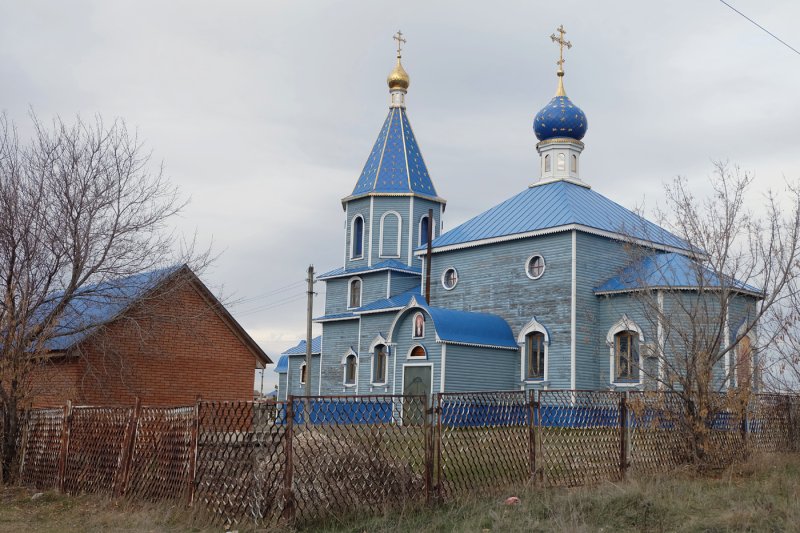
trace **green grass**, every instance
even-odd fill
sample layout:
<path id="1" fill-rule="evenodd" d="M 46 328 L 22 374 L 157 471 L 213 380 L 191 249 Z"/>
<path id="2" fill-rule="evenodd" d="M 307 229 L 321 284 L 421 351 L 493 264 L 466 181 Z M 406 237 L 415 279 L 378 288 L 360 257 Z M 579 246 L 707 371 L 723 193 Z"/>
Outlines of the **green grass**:
<path id="1" fill-rule="evenodd" d="M 800 455 L 770 455 L 732 468 L 714 478 L 700 477 L 686 468 L 658 477 L 642 477 L 624 482 L 572 489 L 522 487 L 485 497 L 471 496 L 430 509 L 420 508 L 387 511 L 381 516 L 333 521 L 309 526 L 307 530 L 331 533 L 393 532 L 530 531 L 609 532 L 800 531 Z M 222 531 L 222 527 L 207 527 L 183 507 L 166 504 L 154 505 L 112 500 L 97 496 L 68 497 L 49 492 L 33 501 L 31 491 L 7 487 L 0 494 L 0 531 L 36 531 L 53 532 L 114 531 L 145 532 Z M 521 499 L 520 505 L 506 506 L 503 501 L 513 494 Z M 247 527 L 237 526 L 239 532 L 250 531 Z"/>

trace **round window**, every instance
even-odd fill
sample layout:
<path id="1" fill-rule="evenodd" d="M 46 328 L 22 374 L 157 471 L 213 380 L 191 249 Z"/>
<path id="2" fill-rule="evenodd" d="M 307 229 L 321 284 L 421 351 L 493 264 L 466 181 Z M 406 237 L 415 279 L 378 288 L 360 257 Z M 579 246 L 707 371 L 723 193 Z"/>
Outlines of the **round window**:
<path id="1" fill-rule="evenodd" d="M 458 274 L 455 268 L 450 267 L 443 272 L 442 279 L 442 283 L 443 287 L 447 290 L 451 290 L 455 287 L 458 282 Z"/>
<path id="2" fill-rule="evenodd" d="M 543 257 L 540 255 L 534 255 L 528 259 L 526 266 L 526 273 L 528 277 L 532 279 L 536 279 L 540 278 L 543 274 L 545 269 L 545 263 Z"/>

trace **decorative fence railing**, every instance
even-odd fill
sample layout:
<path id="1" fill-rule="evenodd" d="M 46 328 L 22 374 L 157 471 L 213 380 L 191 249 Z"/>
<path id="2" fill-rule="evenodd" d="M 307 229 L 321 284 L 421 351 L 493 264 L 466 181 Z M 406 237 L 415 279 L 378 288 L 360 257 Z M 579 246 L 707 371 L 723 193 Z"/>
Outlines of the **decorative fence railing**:
<path id="1" fill-rule="evenodd" d="M 430 400 L 422 396 L 345 396 L 291 397 L 287 402 L 229 402 L 201 401 L 186 407 L 71 407 L 32 410 L 26 414 L 21 443 L 20 478 L 23 484 L 73 494 L 95 492 L 142 499 L 184 501 L 230 525 L 246 520 L 261 525 L 309 522 L 323 518 L 402 505 L 422 505 L 457 496 L 532 482 L 569 486 L 619 480 L 628 472 L 653 473 L 688 462 L 691 456 L 684 426 L 692 420 L 682 402 L 670 393 L 574 391 L 441 393 Z M 748 451 L 800 451 L 800 396 L 757 395 L 745 409 L 719 409 L 707 426 L 707 461 L 720 467 L 746 455 Z"/>

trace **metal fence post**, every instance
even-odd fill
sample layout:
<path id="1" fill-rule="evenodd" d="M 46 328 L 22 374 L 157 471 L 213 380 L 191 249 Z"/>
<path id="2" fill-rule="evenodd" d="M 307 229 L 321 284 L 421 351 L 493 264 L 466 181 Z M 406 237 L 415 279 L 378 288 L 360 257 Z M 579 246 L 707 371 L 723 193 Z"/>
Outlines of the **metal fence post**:
<path id="1" fill-rule="evenodd" d="M 427 398 L 424 398 L 425 406 L 424 432 L 425 446 L 425 484 L 426 504 L 430 506 L 434 500 L 433 473 L 434 464 L 433 441 L 433 434 L 432 423 L 436 412 L 435 397 L 431 394 L 431 404 L 429 408 Z"/>
<path id="2" fill-rule="evenodd" d="M 283 495 L 284 499 L 283 516 L 284 520 L 291 523 L 294 522 L 296 510 L 293 488 L 293 437 L 294 415 L 294 404 L 295 400 L 293 395 L 288 395 L 286 406 L 286 426 L 284 434 L 284 457 L 285 463 L 283 483 Z"/>
<path id="3" fill-rule="evenodd" d="M 196 490 L 197 465 L 200 419 L 200 409 L 201 399 L 198 395 L 194 408 L 193 414 L 194 418 L 192 422 L 192 428 L 190 438 L 189 463 L 188 488 L 189 492 L 188 497 L 190 506 L 193 506 Z"/>
<path id="4" fill-rule="evenodd" d="M 627 402 L 626 393 L 620 393 L 619 408 L 620 443 L 620 461 L 619 465 L 621 478 L 625 478 L 628 465 L 628 454 L 629 442 L 628 444 Z"/>
<path id="5" fill-rule="evenodd" d="M 536 405 L 535 396 L 536 391 L 529 391 L 528 396 L 528 431 L 530 479 L 535 482 L 536 474 L 536 449 L 537 441 L 535 432 L 536 422 L 535 418 L 537 409 Z"/>
<path id="6" fill-rule="evenodd" d="M 442 445 L 442 419 L 443 415 L 442 404 L 442 393 L 438 393 L 436 397 L 437 407 L 436 406 L 437 420 L 435 449 L 436 459 L 436 475 L 437 479 L 436 484 L 436 491 L 437 499 L 440 503 L 443 498 L 443 491 L 444 479 Z"/>
<path id="7" fill-rule="evenodd" d="M 64 407 L 62 424 L 61 441 L 61 446 L 59 456 L 57 485 L 60 492 L 64 492 L 66 468 L 68 450 L 72 416 L 72 404 L 71 400 L 68 400 Z"/>
<path id="8" fill-rule="evenodd" d="M 537 435 L 538 453 L 537 455 L 539 463 L 538 468 L 538 479 L 540 483 L 544 483 L 544 474 L 545 462 L 543 461 L 544 457 L 544 445 L 542 433 L 543 432 L 542 403 L 541 397 L 543 392 L 539 390 L 535 392 L 536 396 L 536 417 L 537 423 L 535 429 Z"/>

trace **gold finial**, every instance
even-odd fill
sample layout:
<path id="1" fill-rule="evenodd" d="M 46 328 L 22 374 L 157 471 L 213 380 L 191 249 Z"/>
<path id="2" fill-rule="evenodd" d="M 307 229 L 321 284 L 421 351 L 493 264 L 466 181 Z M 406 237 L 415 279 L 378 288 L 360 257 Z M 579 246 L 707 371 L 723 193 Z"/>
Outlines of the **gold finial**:
<path id="1" fill-rule="evenodd" d="M 559 59 L 557 62 L 558 67 L 557 75 L 559 78 L 556 96 L 566 96 L 563 84 L 564 69 L 563 68 L 564 61 L 563 51 L 565 46 L 570 50 L 573 44 L 563 38 L 566 33 L 562 24 L 557 28 L 557 32 L 561 35 L 557 36 L 554 32 L 550 37 L 553 42 L 558 43 L 560 52 Z"/>
<path id="2" fill-rule="evenodd" d="M 401 63 L 402 44 L 406 43 L 406 40 L 403 36 L 402 32 L 398 31 L 392 38 L 397 41 L 397 62 L 394 68 L 388 76 L 387 81 L 390 90 L 394 90 L 398 89 L 403 90 L 407 90 L 410 84 L 410 79 L 408 74 L 404 69 Z"/>

